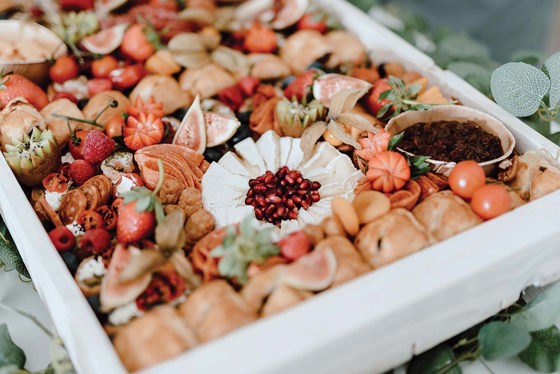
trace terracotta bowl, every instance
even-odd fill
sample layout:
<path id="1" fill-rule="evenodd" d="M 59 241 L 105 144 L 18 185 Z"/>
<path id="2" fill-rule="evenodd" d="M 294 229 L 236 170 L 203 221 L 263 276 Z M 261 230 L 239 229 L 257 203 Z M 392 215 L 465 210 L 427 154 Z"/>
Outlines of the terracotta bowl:
<path id="1" fill-rule="evenodd" d="M 11 71 L 25 76 L 39 84 L 45 83 L 48 76 L 49 68 L 48 59 L 57 57 L 67 54 L 67 47 L 55 33 L 44 27 L 36 23 L 17 20 L 0 20 L 0 42 L 16 42 L 17 44 L 24 43 L 37 42 L 48 53 L 48 57 L 42 57 L 23 59 L 4 59 L 0 58 L 0 68 L 7 72 Z"/>
<path id="2" fill-rule="evenodd" d="M 483 112 L 463 106 L 457 105 L 450 105 L 446 106 L 438 106 L 426 111 L 411 111 L 405 112 L 391 119 L 384 130 L 392 134 L 397 134 L 418 123 L 428 123 L 442 121 L 453 121 L 462 122 L 471 121 L 475 123 L 487 132 L 496 135 L 501 141 L 503 152 L 501 157 L 491 160 L 479 163 L 484 169 L 487 175 L 493 174 L 496 170 L 498 164 L 509 157 L 513 151 L 515 146 L 515 138 L 503 123 L 491 116 Z M 431 159 L 426 160 L 431 166 L 434 171 L 440 174 L 448 175 L 457 163 Z M 401 149 L 405 153 L 412 155 L 412 154 Z"/>

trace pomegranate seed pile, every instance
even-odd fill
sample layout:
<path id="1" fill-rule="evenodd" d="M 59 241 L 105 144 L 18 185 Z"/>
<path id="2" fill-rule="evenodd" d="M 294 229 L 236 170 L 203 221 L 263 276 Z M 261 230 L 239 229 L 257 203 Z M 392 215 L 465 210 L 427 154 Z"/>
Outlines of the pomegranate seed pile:
<path id="1" fill-rule="evenodd" d="M 298 212 L 300 208 L 307 209 L 314 203 L 320 201 L 320 195 L 318 191 L 321 186 L 319 182 L 304 179 L 300 171 L 288 169 L 285 165 L 275 173 L 268 171 L 263 175 L 249 181 L 249 189 L 245 203 L 254 207 L 256 218 L 276 225 L 285 220 L 297 219 Z"/>

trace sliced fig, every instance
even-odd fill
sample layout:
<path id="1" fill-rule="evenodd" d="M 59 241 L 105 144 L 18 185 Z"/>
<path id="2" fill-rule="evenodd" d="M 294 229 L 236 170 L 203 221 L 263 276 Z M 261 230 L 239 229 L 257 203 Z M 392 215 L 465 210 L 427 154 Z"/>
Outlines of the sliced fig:
<path id="1" fill-rule="evenodd" d="M 126 304 L 136 299 L 147 287 L 151 280 L 151 274 L 147 274 L 132 281 L 124 283 L 120 281 L 121 274 L 130 262 L 132 258 L 131 248 L 119 243 L 115 248 L 109 266 L 108 271 L 103 280 L 101 286 L 100 299 L 102 311 L 107 312 L 115 308 Z"/>
<path id="2" fill-rule="evenodd" d="M 277 14 L 274 20 L 271 24 L 272 27 L 277 30 L 284 29 L 293 25 L 301 19 L 305 13 L 309 5 L 309 0 L 286 0 L 283 6 Z"/>
<path id="3" fill-rule="evenodd" d="M 120 24 L 115 26 L 105 29 L 83 39 L 81 42 L 82 47 L 92 53 L 103 55 L 109 54 L 118 48 L 121 44 L 126 30 L 129 24 Z"/>
<path id="4" fill-rule="evenodd" d="M 317 291 L 324 290 L 332 284 L 335 278 L 337 270 L 337 260 L 333 251 L 329 248 L 315 250 L 308 254 L 299 258 L 299 259 L 287 267 L 282 274 L 282 284 L 284 284 L 300 290 Z"/>
<path id="5" fill-rule="evenodd" d="M 241 124 L 235 117 L 231 117 L 212 112 L 204 112 L 205 123 L 206 127 L 206 138 L 208 147 L 213 147 L 227 142 L 235 133 Z"/>
<path id="6" fill-rule="evenodd" d="M 181 145 L 193 150 L 198 153 L 202 154 L 206 147 L 206 143 L 207 139 L 206 132 L 205 117 L 200 105 L 200 100 L 198 94 L 197 96 L 182 120 L 180 126 L 175 135 L 172 143 L 176 145 Z"/>
<path id="7" fill-rule="evenodd" d="M 326 74 L 319 77 L 313 82 L 313 96 L 326 107 L 329 107 L 332 99 L 337 93 L 343 90 L 359 90 L 364 89 L 369 90 L 372 86 L 371 84 L 363 80 L 340 74 L 333 73 L 331 74 Z"/>

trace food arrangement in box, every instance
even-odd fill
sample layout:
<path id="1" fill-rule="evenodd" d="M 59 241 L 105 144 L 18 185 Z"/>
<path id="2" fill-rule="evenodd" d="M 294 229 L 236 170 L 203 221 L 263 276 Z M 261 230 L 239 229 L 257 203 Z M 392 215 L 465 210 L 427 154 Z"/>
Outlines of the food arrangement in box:
<path id="1" fill-rule="evenodd" d="M 552 156 L 538 150 L 517 154 L 513 135 L 500 121 L 450 98 L 418 72 L 405 70 L 398 62 L 376 60 L 356 36 L 336 26 L 336 21 L 307 0 L 267 1 L 187 1 L 184 7 L 173 1 L 108 1 L 60 0 L 60 17 L 34 10 L 37 21 L 47 23 L 69 46 L 72 54 L 56 58 L 49 71 L 50 81 L 46 91 L 21 75 L 4 73 L 1 93 L 0 138 L 3 154 L 60 254 L 105 329 L 127 369 L 137 370 L 154 364 L 292 306 L 325 291 L 444 240 L 560 188 L 560 168 Z"/>

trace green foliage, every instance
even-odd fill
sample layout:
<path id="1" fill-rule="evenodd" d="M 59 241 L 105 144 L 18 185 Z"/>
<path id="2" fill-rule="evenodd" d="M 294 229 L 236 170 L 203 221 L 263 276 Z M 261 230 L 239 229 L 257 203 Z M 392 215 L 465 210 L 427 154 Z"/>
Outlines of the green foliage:
<path id="1" fill-rule="evenodd" d="M 223 241 L 222 245 L 215 248 L 210 254 L 214 257 L 221 257 L 218 267 L 220 275 L 228 278 L 237 280 L 240 284 L 244 284 L 248 281 L 247 272 L 248 266 L 253 262 L 260 264 L 264 262 L 268 257 L 279 253 L 279 249 L 271 240 L 272 228 L 259 229 L 253 228 L 253 219 L 249 215 L 240 223 L 239 234 L 235 226 L 229 226 L 227 229 L 227 234 Z"/>
<path id="2" fill-rule="evenodd" d="M 539 108 L 544 97 L 550 89 L 550 80 L 542 71 L 530 65 L 523 63 L 510 62 L 499 67 L 492 73 L 491 80 L 491 87 L 492 93 L 496 102 L 515 116 L 524 117 L 532 115 Z"/>
<path id="3" fill-rule="evenodd" d="M 411 361 L 407 368 L 406 374 L 461 374 L 462 372 L 455 359 L 455 355 L 448 345 L 444 344 L 440 344 L 421 355 L 414 357 Z"/>
<path id="4" fill-rule="evenodd" d="M 479 331 L 478 336 L 478 340 L 482 357 L 488 360 L 492 360 L 512 357 L 523 351 L 531 342 L 531 337 L 527 330 L 507 322 L 498 321 L 494 321 L 483 326 Z"/>
<path id="5" fill-rule="evenodd" d="M 0 218 L 0 263 L 3 263 L 6 270 L 16 270 L 20 276 L 30 279 L 30 276 L 24 263 L 12 239 L 2 218 Z"/>
<path id="6" fill-rule="evenodd" d="M 4 366 L 14 366 L 19 369 L 23 369 L 26 361 L 26 356 L 22 349 L 14 343 L 8 330 L 8 326 L 4 323 L 0 325 L 0 368 Z"/>
<path id="7" fill-rule="evenodd" d="M 551 327 L 556 322 L 560 320 L 560 283 L 557 283 L 536 296 L 532 301 L 523 307 L 511 317 L 510 323 L 521 328 L 531 332 L 545 329 Z"/>
<path id="8" fill-rule="evenodd" d="M 536 331 L 531 333 L 532 339 L 531 343 L 523 352 L 519 354 L 519 358 L 526 364 L 535 370 L 545 373 L 550 373 L 560 371 L 560 331 L 555 325 L 547 329 Z"/>
<path id="9" fill-rule="evenodd" d="M 560 52 L 553 55 L 544 62 L 543 69 L 544 73 L 549 77 L 550 81 L 549 100 L 549 104 L 550 108 L 556 108 L 560 99 Z"/>

